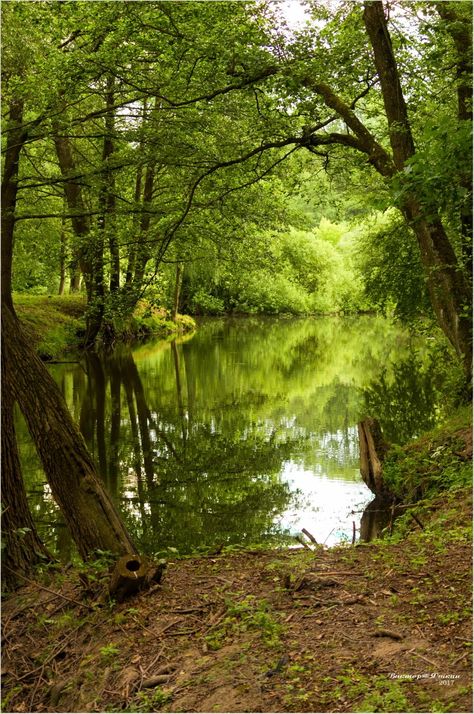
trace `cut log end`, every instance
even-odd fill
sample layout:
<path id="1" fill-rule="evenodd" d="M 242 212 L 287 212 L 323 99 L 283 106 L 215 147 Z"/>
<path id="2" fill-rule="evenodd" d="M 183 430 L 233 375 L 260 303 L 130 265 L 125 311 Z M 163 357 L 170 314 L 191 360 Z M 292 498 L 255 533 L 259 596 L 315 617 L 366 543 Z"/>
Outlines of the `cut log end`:
<path id="1" fill-rule="evenodd" d="M 122 557 L 118 560 L 112 573 L 109 589 L 109 594 L 118 602 L 122 602 L 128 597 L 136 593 L 143 588 L 146 583 L 149 564 L 147 559 L 141 556 L 134 554 L 130 554 Z"/>

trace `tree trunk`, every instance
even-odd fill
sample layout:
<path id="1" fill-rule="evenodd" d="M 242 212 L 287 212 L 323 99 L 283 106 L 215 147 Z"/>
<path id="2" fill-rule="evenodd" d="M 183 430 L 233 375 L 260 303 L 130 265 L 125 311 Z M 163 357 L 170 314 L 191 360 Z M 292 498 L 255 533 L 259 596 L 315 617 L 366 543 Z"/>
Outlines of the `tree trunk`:
<path id="1" fill-rule="evenodd" d="M 467 377 L 472 377 L 470 318 L 465 314 L 469 311 L 471 298 L 461 266 L 457 264 L 456 255 L 439 218 L 427 218 L 422 203 L 412 191 L 404 200 L 402 207 L 403 214 L 416 235 L 427 280 L 431 303 L 439 324 L 461 358 Z M 365 2 L 364 9 L 364 23 L 372 46 L 375 64 L 380 83 L 389 130 L 389 134 L 395 166 L 399 172 L 403 171 L 406 161 L 414 155 L 415 151 L 407 109 L 402 90 L 396 61 L 384 14 L 383 3 L 378 0 Z M 430 208 L 430 214 L 437 213 Z"/>
<path id="2" fill-rule="evenodd" d="M 420 249 L 421 257 L 427 278 L 427 285 L 431 303 L 439 324 L 461 359 L 467 376 L 472 375 L 472 335 L 469 314 L 470 297 L 463 274 L 456 263 L 456 255 L 440 220 L 428 222 L 423 217 L 423 213 L 416 199 L 406 199 L 403 212 L 407 221 L 412 228 L 417 238 Z"/>
<path id="3" fill-rule="evenodd" d="M 2 391 L 1 428 L 2 506 L 2 538 L 3 542 L 2 559 L 2 584 L 8 591 L 23 583 L 21 576 L 29 576 L 36 564 L 51 558 L 38 535 L 30 512 L 21 471 L 15 431 L 13 407 L 14 403 L 11 388 L 11 377 L 7 371 L 7 362 L 4 357 L 1 361 Z M 2 323 L 2 343 L 3 339 L 3 321 Z"/>
<path id="4" fill-rule="evenodd" d="M 69 139 L 60 135 L 60 128 L 56 125 L 54 129 L 54 141 L 61 173 L 64 179 L 64 192 L 68 207 L 72 215 L 71 222 L 79 247 L 78 252 L 80 265 L 86 284 L 88 307 L 86 314 L 86 332 L 84 340 L 84 346 L 88 347 L 93 345 L 101 327 L 104 308 L 103 301 L 104 296 L 103 277 L 103 237 L 101 231 L 93 239 L 90 233 L 90 222 L 85 209 L 81 186 L 77 178 L 77 171 Z"/>
<path id="5" fill-rule="evenodd" d="M 81 287 L 81 273 L 79 265 L 79 262 L 77 258 L 74 258 L 70 268 L 70 293 L 76 293 L 80 291 Z"/>
<path id="6" fill-rule="evenodd" d="M 472 98 L 472 74 L 473 70 L 472 53 L 472 20 L 456 12 L 455 7 L 445 2 L 437 2 L 436 7 L 438 13 L 445 23 L 446 31 L 451 35 L 455 48 L 457 57 L 456 68 L 458 111 L 458 118 L 460 122 L 468 122 L 472 124 L 473 117 Z M 472 280 L 473 260 L 472 244 L 473 238 L 473 226 L 472 171 L 460 177 L 460 185 L 465 191 L 466 197 L 461 209 L 460 219 L 461 223 L 463 257 L 465 270 Z"/>
<path id="7" fill-rule="evenodd" d="M 145 176 L 143 199 L 143 208 L 145 212 L 143 213 L 140 224 L 140 231 L 136 246 L 134 285 L 135 292 L 138 294 L 142 288 L 146 267 L 150 257 L 150 250 L 146 243 L 150 222 L 150 214 L 147 212 L 151 206 L 153 191 L 155 166 L 152 164 L 147 166 Z"/>
<path id="8" fill-rule="evenodd" d="M 90 229 L 90 223 L 86 211 L 82 193 L 82 188 L 77 178 L 77 171 L 69 139 L 60 135 L 60 128 L 56 125 L 54 129 L 54 142 L 59 165 L 64 182 L 64 194 L 69 211 L 73 215 L 71 219 L 72 228 L 78 244 L 77 259 L 86 282 L 86 286 L 89 298 L 91 279 L 91 268 L 86 256 L 86 242 Z"/>
<path id="9" fill-rule="evenodd" d="M 65 219 L 63 218 L 61 223 L 60 244 L 60 280 L 58 292 L 59 295 L 64 295 L 65 290 L 66 274 L 66 266 L 67 244 L 67 239 L 65 225 Z"/>
<path id="10" fill-rule="evenodd" d="M 27 423 L 54 497 L 64 516 L 82 557 L 87 558 L 99 549 L 121 554 L 136 552 L 134 546 L 110 498 L 103 487 L 81 435 L 71 417 L 57 386 L 45 367 L 31 348 L 15 315 L 10 309 L 5 308 L 2 315 L 5 331 L 5 341 L 3 358 L 11 375 L 11 388 Z"/>
<path id="11" fill-rule="evenodd" d="M 180 296 L 182 279 L 183 269 L 183 265 L 179 261 L 176 265 L 176 271 L 175 286 L 173 302 L 172 316 L 172 320 L 176 321 L 179 310 Z"/>
<path id="12" fill-rule="evenodd" d="M 119 290 L 120 284 L 120 257 L 115 226 L 115 187 L 114 174 L 109 163 L 114 152 L 114 143 L 113 139 L 115 127 L 114 102 L 114 79 L 113 75 L 108 75 L 106 82 L 106 92 L 105 96 L 106 102 L 105 129 L 102 158 L 102 185 L 99 197 L 99 206 L 102 213 L 99 219 L 99 229 L 103 231 L 109 245 L 110 257 L 110 292 L 113 293 Z"/>
<path id="13" fill-rule="evenodd" d="M 27 134 L 22 130 L 21 125 L 23 117 L 23 100 L 12 100 L 9 107 L 9 120 L 6 128 L 7 136 L 1 188 L 1 233 L 2 237 L 1 244 L 1 284 L 2 302 L 14 309 L 11 296 L 12 290 L 12 279 L 11 268 L 13 253 L 13 242 L 17 196 L 18 188 L 17 184 L 20 154 L 23 145 L 27 138 Z"/>
<path id="14" fill-rule="evenodd" d="M 388 449 L 388 445 L 383 438 L 380 426 L 377 420 L 370 418 L 366 418 L 358 424 L 360 456 L 360 470 L 363 480 L 371 491 L 378 497 L 384 498 L 388 496 L 389 492 L 384 483 L 382 466 Z"/>

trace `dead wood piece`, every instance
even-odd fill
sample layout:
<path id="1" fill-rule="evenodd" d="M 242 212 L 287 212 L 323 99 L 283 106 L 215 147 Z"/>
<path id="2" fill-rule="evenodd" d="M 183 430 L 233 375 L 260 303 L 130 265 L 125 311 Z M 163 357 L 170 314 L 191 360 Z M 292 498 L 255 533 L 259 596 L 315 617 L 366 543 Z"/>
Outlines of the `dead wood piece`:
<path id="1" fill-rule="evenodd" d="M 165 571 L 167 567 L 167 562 L 164 560 L 160 560 L 156 566 L 151 568 L 148 572 L 146 577 L 147 585 L 151 585 L 152 582 L 157 584 L 161 583 L 162 578 Z"/>
<path id="2" fill-rule="evenodd" d="M 310 550 L 312 553 L 313 551 L 313 550 L 304 540 L 301 536 L 297 535 L 296 537 L 295 535 L 295 540 L 299 542 L 304 548 Z"/>
<path id="3" fill-rule="evenodd" d="M 134 554 L 128 554 L 120 558 L 117 562 L 112 573 L 109 588 L 109 593 L 118 603 L 122 602 L 128 597 L 136 593 L 145 586 L 148 572 L 148 560 L 141 556 Z"/>
<path id="4" fill-rule="evenodd" d="M 318 545 L 318 543 L 315 538 L 307 529 L 303 528 L 302 531 L 303 534 L 306 535 L 313 544 Z"/>
<path id="5" fill-rule="evenodd" d="M 413 519 L 418 525 L 422 530 L 424 530 L 424 526 L 420 519 L 412 512 L 410 512 L 410 515 Z"/>
<path id="6" fill-rule="evenodd" d="M 70 680 L 64 679 L 52 684 L 50 690 L 49 695 L 49 699 L 50 703 L 54 708 L 58 704 L 60 699 L 63 692 L 70 683 Z"/>
<path id="7" fill-rule="evenodd" d="M 144 679 L 141 684 L 141 688 L 150 688 L 154 687 L 158 685 L 167 683 L 171 679 L 172 674 L 162 674 L 160 675 L 156 675 L 147 679 Z"/>
<path id="8" fill-rule="evenodd" d="M 371 491 L 378 496 L 385 496 L 387 492 L 383 479 L 382 465 L 389 447 L 383 438 L 381 428 L 379 422 L 375 419 L 367 418 L 358 423 L 358 427 L 360 451 L 360 470 L 363 480 Z"/>
<path id="9" fill-rule="evenodd" d="M 377 630 L 370 635 L 373 637 L 387 637 L 398 641 L 403 639 L 403 635 L 400 634 L 391 630 L 385 629 L 380 629 L 378 630 Z"/>

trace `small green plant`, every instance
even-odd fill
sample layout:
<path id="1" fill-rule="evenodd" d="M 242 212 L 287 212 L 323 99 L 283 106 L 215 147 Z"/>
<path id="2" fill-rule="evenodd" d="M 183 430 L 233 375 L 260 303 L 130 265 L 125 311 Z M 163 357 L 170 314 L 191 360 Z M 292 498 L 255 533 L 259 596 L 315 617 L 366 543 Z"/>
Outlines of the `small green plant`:
<path id="1" fill-rule="evenodd" d="M 140 691 L 134 701 L 126 711 L 135 712 L 153 712 L 160 711 L 165 704 L 171 700 L 172 696 L 170 692 L 166 692 L 162 688 L 158 687 L 151 691 Z"/>
<path id="2" fill-rule="evenodd" d="M 270 647 L 278 647 L 280 643 L 280 637 L 282 629 L 281 625 L 275 621 L 269 611 L 269 606 L 266 600 L 257 601 L 255 597 L 250 595 L 237 602 L 227 600 L 227 615 L 217 628 L 210 632 L 205 638 L 208 646 L 211 650 L 216 650 L 223 646 L 224 642 L 228 637 L 236 635 L 240 632 L 244 632 L 250 629 L 259 631 L 265 644 Z"/>
<path id="3" fill-rule="evenodd" d="M 102 659 L 107 660 L 107 661 L 112 660 L 115 656 L 119 654 L 119 649 L 114 643 L 110 643 L 100 648 L 99 653 Z"/>

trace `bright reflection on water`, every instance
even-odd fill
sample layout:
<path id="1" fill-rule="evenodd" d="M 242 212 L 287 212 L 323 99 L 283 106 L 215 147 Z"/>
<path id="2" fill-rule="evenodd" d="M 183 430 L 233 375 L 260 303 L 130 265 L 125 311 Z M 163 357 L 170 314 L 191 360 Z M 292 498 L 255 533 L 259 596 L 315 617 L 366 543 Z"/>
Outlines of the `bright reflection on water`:
<path id="1" fill-rule="evenodd" d="M 183 553 L 225 544 L 294 543 L 294 535 L 304 527 L 320 542 L 331 544 L 352 538 L 353 521 L 359 529 L 361 512 L 372 496 L 359 478 L 357 424 L 369 407 L 373 416 L 393 415 L 385 427 L 397 438 L 397 393 L 403 395 L 399 410 L 403 415 L 404 438 L 415 422 L 420 429 L 432 425 L 433 411 L 422 350 L 413 351 L 407 336 L 380 317 L 310 319 L 249 318 L 204 320 L 194 337 L 174 342 L 150 342 L 132 350 L 124 348 L 105 359 L 92 354 L 79 365 L 57 365 L 51 369 L 139 549 L 153 554 L 171 547 Z M 67 559 L 72 546 L 66 529 L 62 527 L 22 421 L 18 425 L 22 461 L 32 503 L 43 537 Z"/>

